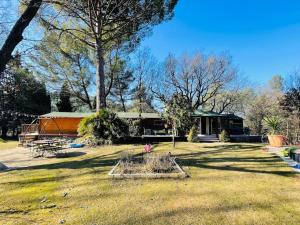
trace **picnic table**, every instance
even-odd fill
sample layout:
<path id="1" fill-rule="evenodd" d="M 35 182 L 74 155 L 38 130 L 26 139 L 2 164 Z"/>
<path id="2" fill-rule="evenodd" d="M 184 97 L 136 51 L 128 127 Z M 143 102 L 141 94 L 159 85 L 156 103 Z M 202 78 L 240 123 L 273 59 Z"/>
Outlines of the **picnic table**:
<path id="1" fill-rule="evenodd" d="M 46 139 L 48 140 L 40 140 L 32 141 L 30 144 L 31 150 L 34 152 L 39 154 L 39 156 L 44 156 L 45 153 L 48 153 L 57 154 L 59 151 L 64 149 L 63 147 L 66 143 L 66 141 L 64 140 Z"/>

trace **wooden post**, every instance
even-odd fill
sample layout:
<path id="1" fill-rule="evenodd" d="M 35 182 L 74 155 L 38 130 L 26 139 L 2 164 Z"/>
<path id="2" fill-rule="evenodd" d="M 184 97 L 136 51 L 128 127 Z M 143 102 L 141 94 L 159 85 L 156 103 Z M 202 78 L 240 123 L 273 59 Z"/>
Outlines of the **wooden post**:
<path id="1" fill-rule="evenodd" d="M 177 147 L 175 146 L 176 144 L 175 143 L 175 139 L 176 125 L 174 119 L 173 122 L 173 137 L 172 135 L 173 148 Z"/>

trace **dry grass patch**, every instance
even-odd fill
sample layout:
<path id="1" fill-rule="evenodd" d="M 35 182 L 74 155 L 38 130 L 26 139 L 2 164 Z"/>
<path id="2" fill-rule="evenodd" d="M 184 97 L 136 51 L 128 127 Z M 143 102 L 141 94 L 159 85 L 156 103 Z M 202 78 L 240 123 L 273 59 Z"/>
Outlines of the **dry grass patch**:
<path id="1" fill-rule="evenodd" d="M 18 145 L 18 141 L 0 141 L 0 151 L 2 150 L 13 149 L 17 147 Z"/>
<path id="2" fill-rule="evenodd" d="M 154 146 L 154 152 L 161 153 L 171 151 L 178 159 L 179 164 L 190 174 L 190 178 L 182 180 L 169 179 L 157 180 L 111 180 L 107 174 L 116 163 L 122 151 L 134 150 L 138 155 L 144 147 L 127 145 L 96 148 L 91 150 L 92 154 L 57 160 L 48 165 L 34 166 L 26 169 L 0 173 L 0 224 L 59 224 L 61 219 L 65 220 L 65 224 L 156 224 L 289 224 L 299 224 L 300 218 L 300 196 L 298 191 L 300 187 L 300 181 L 298 176 L 278 158 L 261 150 L 261 146 L 253 144 L 208 144 L 178 143 L 176 150 L 171 150 L 171 143 L 165 143 Z M 56 207 L 46 208 L 51 205 Z"/>

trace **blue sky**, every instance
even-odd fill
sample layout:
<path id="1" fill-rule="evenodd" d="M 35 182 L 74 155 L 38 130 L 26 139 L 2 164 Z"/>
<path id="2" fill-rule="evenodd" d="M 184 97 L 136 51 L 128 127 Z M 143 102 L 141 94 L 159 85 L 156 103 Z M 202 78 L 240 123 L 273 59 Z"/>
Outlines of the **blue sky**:
<path id="1" fill-rule="evenodd" d="M 242 74 L 254 82 L 262 83 L 268 81 L 274 74 L 280 74 L 284 76 L 300 68 L 300 0 L 183 0 L 179 0 L 175 13 L 174 18 L 168 22 L 155 27 L 152 35 L 146 38 L 142 43 L 142 45 L 150 48 L 154 56 L 162 61 L 170 52 L 179 56 L 185 53 L 193 53 L 198 50 L 202 51 L 207 54 L 217 54 L 225 51 L 229 52 Z"/>

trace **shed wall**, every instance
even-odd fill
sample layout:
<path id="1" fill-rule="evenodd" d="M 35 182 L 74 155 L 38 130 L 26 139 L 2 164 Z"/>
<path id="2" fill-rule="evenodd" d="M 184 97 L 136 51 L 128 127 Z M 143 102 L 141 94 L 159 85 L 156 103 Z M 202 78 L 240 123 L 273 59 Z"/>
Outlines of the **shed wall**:
<path id="1" fill-rule="evenodd" d="M 58 134 L 56 135 L 63 134 L 77 134 L 77 130 L 79 123 L 80 122 L 82 118 L 40 118 L 39 125 L 39 132 L 43 134 Z"/>

